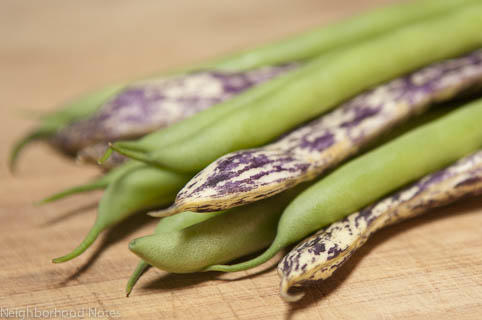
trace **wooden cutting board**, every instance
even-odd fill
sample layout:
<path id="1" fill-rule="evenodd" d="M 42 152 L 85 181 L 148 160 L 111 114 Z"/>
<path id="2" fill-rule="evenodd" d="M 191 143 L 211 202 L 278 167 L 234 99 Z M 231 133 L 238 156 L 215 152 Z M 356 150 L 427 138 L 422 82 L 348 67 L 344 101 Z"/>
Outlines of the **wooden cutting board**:
<path id="1" fill-rule="evenodd" d="M 251 271 L 232 274 L 196 274 L 174 275 L 151 269 L 142 277 L 130 298 L 124 297 L 124 285 L 138 259 L 126 249 L 129 239 L 151 233 L 155 221 L 143 216 L 136 217 L 108 232 L 84 255 L 69 263 L 54 265 L 49 260 L 70 251 L 85 235 L 95 218 L 95 205 L 102 193 L 87 194 L 49 205 L 35 207 L 32 202 L 63 188 L 87 181 L 98 173 L 96 168 L 78 166 L 41 144 L 35 144 L 24 153 L 16 176 L 10 175 L 5 167 L 9 145 L 31 127 L 38 112 L 50 110 L 66 99 L 102 85 L 148 74 L 174 66 L 201 60 L 221 52 L 247 47 L 335 20 L 390 1 L 376 0 L 321 0 L 167 1 L 73 1 L 55 0 L 33 1 L 1 0 L 0 5 L 0 142 L 0 240 L 2 253 L 0 257 L 0 319 L 27 312 L 60 317 L 61 312 L 84 312 L 84 318 L 164 319 L 482 319 L 482 209 L 481 198 L 463 202 L 380 232 L 332 278 L 306 290 L 307 296 L 300 302 L 289 306 L 278 297 L 278 278 L 274 269 L 275 261 Z"/>

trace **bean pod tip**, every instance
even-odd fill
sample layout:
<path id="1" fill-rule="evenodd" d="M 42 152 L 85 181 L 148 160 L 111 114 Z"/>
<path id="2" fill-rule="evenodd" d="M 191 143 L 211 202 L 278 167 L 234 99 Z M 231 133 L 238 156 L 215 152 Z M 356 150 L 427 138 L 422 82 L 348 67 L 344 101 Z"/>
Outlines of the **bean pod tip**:
<path id="1" fill-rule="evenodd" d="M 285 277 L 283 277 L 280 286 L 280 295 L 284 301 L 289 302 L 296 302 L 303 298 L 305 294 L 305 293 L 302 292 L 294 294 L 293 293 L 289 293 L 289 290 L 291 287 L 290 281 Z"/>
<path id="2" fill-rule="evenodd" d="M 148 269 L 150 265 L 144 261 L 140 261 L 133 272 L 128 280 L 125 290 L 126 297 L 129 297 L 130 293 L 132 292 L 133 288 L 143 273 Z"/>
<path id="3" fill-rule="evenodd" d="M 156 211 L 149 212 L 147 213 L 149 216 L 159 218 L 166 217 L 182 212 L 176 205 L 173 205 L 169 207 L 168 208 Z"/>

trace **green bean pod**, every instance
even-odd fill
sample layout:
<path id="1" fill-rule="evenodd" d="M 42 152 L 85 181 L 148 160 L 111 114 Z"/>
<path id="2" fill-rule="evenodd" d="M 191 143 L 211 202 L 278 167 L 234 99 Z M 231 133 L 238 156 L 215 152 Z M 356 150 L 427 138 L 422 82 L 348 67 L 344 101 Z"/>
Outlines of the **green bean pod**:
<path id="1" fill-rule="evenodd" d="M 343 165 L 299 195 L 285 210 L 278 225 L 277 236 L 269 248 L 261 255 L 249 261 L 233 265 L 218 265 L 210 266 L 205 270 L 227 271 L 239 271 L 254 267 L 267 261 L 283 248 L 300 240 L 311 233 L 358 210 L 400 187 L 412 181 L 446 166 L 482 147 L 482 98 L 436 120 L 411 131 Z"/>
<path id="2" fill-rule="evenodd" d="M 224 70 L 245 70 L 269 64 L 273 65 L 293 61 L 306 60 L 325 52 L 382 34 L 389 30 L 418 21 L 422 21 L 473 3 L 477 3 L 478 0 L 411 0 L 390 5 L 361 14 L 327 26 L 323 26 L 307 32 L 270 44 L 253 49 L 230 55 L 225 58 L 204 65 L 204 69 L 214 67 Z"/>
<path id="3" fill-rule="evenodd" d="M 482 84 L 482 49 L 468 55 L 436 63 L 381 85 L 346 102 L 334 110 L 298 128 L 272 143 L 259 148 L 243 150 L 225 155 L 212 163 L 191 179 L 179 193 L 173 206 L 157 213 L 151 213 L 152 216 L 165 216 L 188 210 L 199 212 L 218 211 L 260 200 L 272 196 L 297 184 L 317 177 L 347 158 L 359 152 L 385 133 L 412 118 L 426 112 L 430 107 L 466 94 Z"/>
<path id="4" fill-rule="evenodd" d="M 189 175 L 183 175 L 161 170 L 147 166 L 143 165 L 139 166 L 134 166 L 128 171 L 109 184 L 99 204 L 97 218 L 93 226 L 82 242 L 73 251 L 66 255 L 52 260 L 56 263 L 68 261 L 82 254 L 97 238 L 102 231 L 124 220 L 135 213 L 141 211 L 161 207 L 172 203 L 177 192 L 189 179 Z"/>
<path id="5" fill-rule="evenodd" d="M 179 231 L 207 220 L 213 218 L 218 215 L 224 213 L 221 211 L 217 212 L 213 212 L 206 214 L 186 211 L 177 215 L 161 219 L 154 230 L 154 234 L 159 234 L 176 231 Z M 134 286 L 140 277 L 150 265 L 150 264 L 143 260 L 141 260 L 138 264 L 128 280 L 125 290 L 126 296 L 129 296 Z"/>
<path id="6" fill-rule="evenodd" d="M 254 203 L 248 206 L 231 209 L 226 213 L 179 231 L 150 235 L 132 240 L 129 245 L 129 249 L 152 266 L 172 273 L 187 273 L 199 271 L 212 264 L 230 261 L 261 249 L 270 243 L 276 234 L 276 225 L 279 217 L 284 208 L 306 185 L 299 186 L 275 197 Z"/>
<path id="7" fill-rule="evenodd" d="M 443 206 L 469 196 L 475 196 L 482 193 L 482 150 L 464 158 L 447 168 L 425 177 L 414 184 L 390 196 L 322 229 L 312 236 L 302 241 L 283 258 L 278 265 L 278 273 L 281 278 L 280 294 L 284 300 L 291 302 L 299 300 L 304 294 L 290 294 L 289 289 L 293 286 L 298 286 L 308 281 L 321 280 L 327 279 L 337 270 L 377 231 L 385 227 L 419 215 L 437 207 Z"/>
<path id="8" fill-rule="evenodd" d="M 482 37 L 480 31 L 482 27 L 482 4 L 466 7 L 433 19 L 389 32 L 369 41 L 323 56 L 308 63 L 292 74 L 299 75 L 278 88 L 276 92 L 263 96 L 252 104 L 238 108 L 215 123 L 185 140 L 135 158 L 148 163 L 181 172 L 197 172 L 219 157 L 232 151 L 259 146 L 272 140 L 301 123 L 335 107 L 348 98 L 378 83 L 389 80 L 438 60 L 454 57 L 482 46 Z"/>
<path id="9" fill-rule="evenodd" d="M 205 69 L 213 69 L 229 71 L 243 71 L 267 65 L 271 65 L 307 59 L 333 49 L 377 35 L 389 29 L 397 28 L 402 25 L 432 17 L 478 1 L 476 0 L 425 0 L 408 3 L 397 4 L 361 15 L 346 21 L 323 27 L 277 42 L 210 61 L 182 70 L 175 71 L 177 74 L 194 70 Z M 50 137 L 67 124 L 90 115 L 103 103 L 125 86 L 123 85 L 113 85 L 89 94 L 68 104 L 65 108 L 48 116 L 39 127 L 17 142 L 12 149 L 9 162 L 10 169 L 13 170 L 21 150 L 32 141 Z"/>
<path id="10" fill-rule="evenodd" d="M 106 189 L 109 185 L 122 176 L 128 172 L 133 168 L 138 167 L 145 167 L 145 165 L 141 163 L 134 161 L 128 161 L 93 180 L 93 181 L 80 185 L 68 188 L 68 189 L 58 192 L 39 201 L 38 204 L 44 204 L 52 202 L 57 201 L 66 197 L 85 192 L 96 190 L 102 190 Z"/>
<path id="11" fill-rule="evenodd" d="M 204 68 L 215 68 L 233 70 L 243 70 L 270 64 L 272 65 L 302 60 L 337 50 L 371 38 L 408 24 L 434 17 L 477 2 L 476 0 L 426 0 L 397 4 L 380 9 L 325 27 L 320 28 L 277 43 L 232 56 L 215 64 L 206 64 Z M 132 158 L 139 158 L 147 161 L 144 153 L 174 144 L 195 135 L 205 129 L 214 124 L 223 117 L 230 114 L 239 107 L 255 103 L 257 99 L 277 89 L 288 81 L 296 78 L 295 73 L 292 73 L 258 87 L 230 101 L 211 108 L 166 129 L 155 132 L 137 141 L 127 141 L 115 143 L 113 149 Z M 302 76 L 304 72 L 300 71 L 297 75 Z"/>

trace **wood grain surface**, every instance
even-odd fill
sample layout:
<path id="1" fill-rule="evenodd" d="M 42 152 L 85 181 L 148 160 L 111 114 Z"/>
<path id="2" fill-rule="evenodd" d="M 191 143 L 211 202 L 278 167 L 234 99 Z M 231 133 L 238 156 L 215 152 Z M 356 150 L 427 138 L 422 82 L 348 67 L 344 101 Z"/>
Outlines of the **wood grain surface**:
<path id="1" fill-rule="evenodd" d="M 79 243 L 94 221 L 99 192 L 74 197 L 54 204 L 37 207 L 32 202 L 63 188 L 89 180 L 97 174 L 97 168 L 78 166 L 41 143 L 34 144 L 23 154 L 16 177 L 9 174 L 6 167 L 7 152 L 13 141 L 34 125 L 33 118 L 37 112 L 51 110 L 66 99 L 103 85 L 148 74 L 174 66 L 201 60 L 219 53 L 247 47 L 323 24 L 390 1 L 376 0 L 269 0 L 219 1 L 214 0 L 140 1 L 76 1 L 54 0 L 33 1 L 1 0 L 0 5 L 0 244 L 0 318 L 8 318 L 7 312 L 38 311 L 97 311 L 97 318 L 147 319 L 482 319 L 482 209 L 481 198 L 459 203 L 381 232 L 332 278 L 307 289 L 307 295 L 300 303 L 289 305 L 278 297 L 279 280 L 272 263 L 251 271 L 229 274 L 212 273 L 175 275 L 152 269 L 144 275 L 129 298 L 124 297 L 124 284 L 138 260 L 127 248 L 128 239 L 151 233 L 156 221 L 140 215 L 108 232 L 85 254 L 71 262 L 55 265 L 50 262 L 52 258 L 66 253 Z M 87 312 L 84 318 L 96 318 Z"/>

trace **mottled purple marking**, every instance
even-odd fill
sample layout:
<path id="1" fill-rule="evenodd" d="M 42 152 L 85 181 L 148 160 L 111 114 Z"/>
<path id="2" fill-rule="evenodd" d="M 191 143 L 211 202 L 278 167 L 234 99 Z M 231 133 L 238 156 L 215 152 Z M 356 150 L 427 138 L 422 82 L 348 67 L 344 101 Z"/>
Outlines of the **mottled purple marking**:
<path id="1" fill-rule="evenodd" d="M 239 203 L 239 198 L 245 199 L 243 205 L 259 199 L 258 193 L 273 195 L 299 183 L 319 176 L 342 161 L 355 154 L 385 132 L 415 115 L 423 113 L 434 103 L 448 100 L 482 83 L 482 49 L 470 55 L 452 60 L 443 61 L 389 82 L 374 89 L 362 93 L 333 111 L 298 128 L 265 147 L 235 152 L 222 157 L 211 164 L 192 179 L 176 196 L 176 206 L 180 209 L 196 211 L 196 201 L 202 204 L 212 199 L 212 211 L 227 209 Z M 435 183 L 438 177 L 434 176 L 427 184 Z"/>
<path id="2" fill-rule="evenodd" d="M 470 196 L 480 195 L 482 191 L 482 150 L 460 160 L 448 167 L 423 178 L 400 191 L 345 218 L 322 229 L 315 234 L 300 243 L 282 259 L 278 266 L 278 272 L 285 279 L 290 281 L 287 285 L 301 284 L 310 280 L 325 279 L 344 264 L 355 251 L 365 243 L 372 234 L 383 227 L 418 215 L 432 208 L 439 207 Z M 335 259 L 342 254 L 344 255 L 342 259 Z M 345 235 L 356 235 L 352 238 Z"/>
<path id="3" fill-rule="evenodd" d="M 294 63 L 278 66 L 261 68 L 243 72 L 200 71 L 181 76 L 137 82 L 129 86 L 101 107 L 99 111 L 91 118 L 73 123 L 62 130 L 52 139 L 52 143 L 69 153 L 75 154 L 81 149 L 98 142 L 111 142 L 120 140 L 137 138 L 161 128 L 191 116 L 209 107 L 220 103 L 254 86 L 267 81 L 300 65 Z"/>
<path id="4" fill-rule="evenodd" d="M 363 121 L 376 115 L 380 113 L 381 109 L 381 106 L 377 107 L 373 107 L 375 108 L 367 107 L 360 107 L 354 108 L 355 112 L 355 115 L 353 119 L 342 123 L 340 127 L 344 128 L 357 126 Z"/>
<path id="5" fill-rule="evenodd" d="M 333 134 L 330 132 L 326 132 L 321 136 L 317 137 L 312 141 L 308 141 L 306 136 L 302 138 L 297 148 L 313 150 L 320 152 L 330 147 L 335 143 L 335 139 Z"/>

